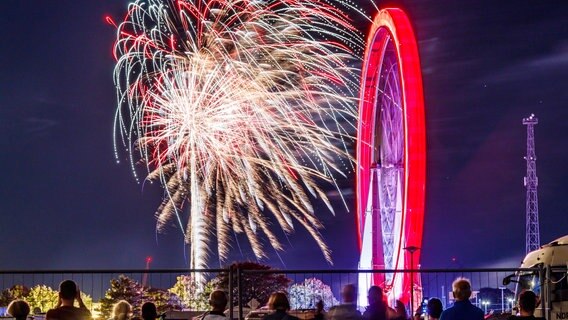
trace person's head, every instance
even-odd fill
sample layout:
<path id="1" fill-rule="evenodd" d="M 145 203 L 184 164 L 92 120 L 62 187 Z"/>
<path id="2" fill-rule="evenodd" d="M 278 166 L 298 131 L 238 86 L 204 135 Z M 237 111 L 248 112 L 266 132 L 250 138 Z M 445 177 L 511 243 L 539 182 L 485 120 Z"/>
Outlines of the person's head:
<path id="1" fill-rule="evenodd" d="M 469 280 L 465 278 L 460 277 L 455 280 L 452 285 L 454 298 L 458 301 L 464 301 L 469 299 L 472 293 L 471 289 L 471 285 Z"/>
<path id="2" fill-rule="evenodd" d="M 355 303 L 357 298 L 357 288 L 352 284 L 348 284 L 343 287 L 342 292 L 342 298 L 345 303 Z"/>
<path id="3" fill-rule="evenodd" d="M 316 304 L 316 310 L 319 314 L 320 313 L 322 312 L 324 308 L 324 304 L 322 300 L 319 300 Z"/>
<path id="4" fill-rule="evenodd" d="M 113 318 L 116 320 L 121 320 L 128 319 L 130 316 L 132 311 L 132 307 L 131 306 L 128 302 L 124 300 L 121 300 L 115 304 L 113 308 Z"/>
<path id="5" fill-rule="evenodd" d="M 142 319 L 147 320 L 152 320 L 157 318 L 158 316 L 156 306 L 154 303 L 150 302 L 146 302 L 141 306 Z"/>
<path id="6" fill-rule="evenodd" d="M 227 296 L 226 295 L 224 291 L 220 290 L 214 290 L 210 295 L 209 300 L 209 304 L 212 308 L 214 310 L 223 312 L 228 302 Z"/>
<path id="7" fill-rule="evenodd" d="M 289 301 L 285 293 L 281 292 L 276 292 L 272 293 L 269 299 L 268 304 L 269 308 L 273 310 L 287 311 L 291 308 L 290 307 Z"/>
<path id="8" fill-rule="evenodd" d="M 395 308 L 397 316 L 402 317 L 406 320 L 407 316 L 406 308 L 403 302 L 399 300 L 396 300 L 395 303 Z"/>
<path id="9" fill-rule="evenodd" d="M 63 300 L 74 300 L 77 294 L 77 286 L 75 282 L 71 280 L 65 280 L 60 283 L 59 288 L 59 297 Z"/>
<path id="10" fill-rule="evenodd" d="M 381 288 L 377 286 L 371 286 L 368 291 L 368 301 L 370 305 L 384 301 L 383 300 L 383 292 Z"/>
<path id="11" fill-rule="evenodd" d="M 528 314 L 526 315 L 533 315 L 537 305 L 537 298 L 536 294 L 532 291 L 528 290 L 522 292 L 519 296 L 519 300 L 518 300 L 520 311 Z"/>
<path id="12" fill-rule="evenodd" d="M 429 319 L 439 319 L 441 314 L 443 310 L 443 306 L 441 300 L 437 298 L 431 298 L 427 303 L 427 314 L 428 312 Z"/>
<path id="13" fill-rule="evenodd" d="M 28 315 L 30 312 L 30 307 L 26 301 L 20 300 L 14 300 L 8 305 L 7 310 L 8 314 L 10 314 L 10 315 L 18 320 L 26 319 Z"/>

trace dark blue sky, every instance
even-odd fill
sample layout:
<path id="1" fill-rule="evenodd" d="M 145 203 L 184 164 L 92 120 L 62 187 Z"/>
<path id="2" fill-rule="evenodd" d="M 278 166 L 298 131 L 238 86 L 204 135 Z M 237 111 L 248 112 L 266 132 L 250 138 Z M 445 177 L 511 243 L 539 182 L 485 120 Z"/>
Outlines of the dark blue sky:
<path id="1" fill-rule="evenodd" d="M 451 258 L 456 256 L 459 266 L 517 266 L 524 252 L 525 192 L 523 185 L 526 129 L 520 122 L 523 117 L 535 112 L 540 121 L 536 129 L 541 238 L 544 243 L 568 232 L 568 168 L 565 164 L 568 154 L 568 92 L 565 79 L 568 74 L 568 3 L 561 1 L 424 1 L 390 1 L 406 8 L 415 26 L 421 56 L 426 104 L 428 155 L 427 203 L 422 267 L 452 267 Z M 0 269 L 108 268 L 143 268 L 146 255 L 154 256 L 153 267 L 186 267 L 181 232 L 173 227 L 156 236 L 154 213 L 160 201 L 161 189 L 154 185 L 137 185 L 127 164 L 115 164 L 112 137 L 116 100 L 112 77 L 114 62 L 111 55 L 115 29 L 104 22 L 104 16 L 122 17 L 128 2 L 107 0 L 87 1 L 70 0 L 41 1 L 2 0 L 0 25 L 2 43 L 0 55 L 0 163 L 3 169 L 0 181 Z M 353 268 L 357 262 L 354 217 L 338 204 L 335 217 L 323 210 L 320 216 L 328 228 L 322 232 L 332 248 L 336 268 Z M 329 268 L 316 245 L 301 229 L 289 239 L 283 258 L 285 267 L 273 253 L 267 262 L 281 268 Z M 234 259 L 250 258 L 248 244 L 242 241 L 243 256 L 235 249 Z M 344 183 L 353 185 L 354 176 Z"/>

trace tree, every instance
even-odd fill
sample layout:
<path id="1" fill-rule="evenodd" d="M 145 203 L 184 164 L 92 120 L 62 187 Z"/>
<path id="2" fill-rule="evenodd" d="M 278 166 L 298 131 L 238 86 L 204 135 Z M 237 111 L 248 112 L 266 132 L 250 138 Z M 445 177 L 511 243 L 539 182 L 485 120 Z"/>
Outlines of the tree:
<path id="1" fill-rule="evenodd" d="M 207 283 L 202 291 L 199 291 L 196 280 L 188 275 L 181 275 L 176 278 L 177 280 L 173 287 L 168 290 L 178 298 L 182 308 L 193 310 L 209 310 L 208 299 L 210 294 L 215 288 L 215 284 L 211 281 Z"/>
<path id="2" fill-rule="evenodd" d="M 82 291 L 80 292 L 81 298 L 81 299 L 87 308 L 90 310 L 93 308 L 93 301 L 91 296 Z M 77 300 L 76 302 L 75 300 L 75 306 L 79 307 Z"/>
<path id="3" fill-rule="evenodd" d="M 0 306 L 8 306 L 9 303 L 14 300 L 19 299 L 24 299 L 29 295 L 30 289 L 23 285 L 15 285 L 10 288 L 11 289 L 6 289 L 1 292 L 0 295 Z"/>
<path id="4" fill-rule="evenodd" d="M 167 311 L 174 310 L 181 310 L 180 306 L 175 295 L 167 290 L 160 289 L 154 288 L 145 288 L 146 290 L 144 293 L 144 300 L 153 302 L 156 305 L 158 314 L 161 314 Z"/>
<path id="5" fill-rule="evenodd" d="M 149 301 L 155 303 L 158 313 L 163 313 L 170 310 L 181 309 L 177 302 L 177 297 L 170 292 L 162 289 L 144 287 L 136 281 L 124 275 L 120 275 L 117 279 L 110 280 L 111 287 L 105 292 L 105 297 L 100 300 L 100 307 L 99 311 L 102 319 L 106 319 L 110 318 L 114 304 L 120 300 L 124 300 L 131 304 L 133 309 L 133 313 L 136 317 L 141 315 L 141 307 L 144 302 Z"/>
<path id="6" fill-rule="evenodd" d="M 28 295 L 25 299 L 30 306 L 31 311 L 38 307 L 42 312 L 47 312 L 48 310 L 53 308 L 57 305 L 59 296 L 58 291 L 56 291 L 50 287 L 45 285 L 36 285 L 30 290 Z"/>
<path id="7" fill-rule="evenodd" d="M 111 279 L 110 283 L 111 287 L 105 292 L 105 297 L 100 300 L 100 311 L 102 319 L 107 319 L 111 317 L 113 305 L 120 300 L 124 300 L 128 302 L 132 305 L 134 315 L 140 315 L 141 310 L 141 306 L 144 300 L 144 296 L 145 290 L 143 286 L 137 282 L 124 275 L 120 275 L 117 279 Z"/>
<path id="8" fill-rule="evenodd" d="M 255 298 L 262 306 L 266 304 L 271 293 L 278 291 L 286 291 L 291 280 L 283 274 L 267 272 L 260 272 L 258 273 L 244 273 L 241 282 L 243 291 L 242 296 L 243 302 L 247 303 Z M 246 270 L 269 271 L 273 269 L 269 266 L 253 262 L 241 262 L 239 263 L 233 263 L 230 267 L 231 270 Z M 213 279 L 213 285 L 228 292 L 229 290 L 229 277 L 228 272 L 223 272 Z M 236 305 L 238 301 L 238 285 L 237 278 L 235 275 L 232 280 L 233 294 L 233 305 Z"/>
<path id="9" fill-rule="evenodd" d="M 293 309 L 314 309 L 318 301 L 322 300 L 326 310 L 330 307 L 339 303 L 339 302 L 334 296 L 331 288 L 320 280 L 315 278 L 309 278 L 300 283 L 292 285 L 289 291 L 289 297 L 292 310 Z"/>

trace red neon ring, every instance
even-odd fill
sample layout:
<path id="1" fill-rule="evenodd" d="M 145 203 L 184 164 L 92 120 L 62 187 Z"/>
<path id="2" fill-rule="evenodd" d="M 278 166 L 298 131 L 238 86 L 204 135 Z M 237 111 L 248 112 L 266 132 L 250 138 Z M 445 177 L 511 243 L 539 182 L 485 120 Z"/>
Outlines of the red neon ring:
<path id="1" fill-rule="evenodd" d="M 367 42 L 363 65 L 359 111 L 357 150 L 357 231 L 359 249 L 362 249 L 362 234 L 369 191 L 371 161 L 373 144 L 372 137 L 375 129 L 374 112 L 377 105 L 376 89 L 379 79 L 377 74 L 381 66 L 383 50 L 388 40 L 386 34 L 390 36 L 395 45 L 401 81 L 400 85 L 402 100 L 404 140 L 404 177 L 402 201 L 402 224 L 400 238 L 400 245 L 396 253 L 398 259 L 403 247 L 414 246 L 421 248 L 423 228 L 425 189 L 426 141 L 424 107 L 424 101 L 420 63 L 416 41 L 410 22 L 402 10 L 396 8 L 382 9 L 375 18 Z M 420 251 L 414 253 L 413 265 L 410 264 L 410 252 L 404 252 L 404 269 L 417 269 L 420 258 Z M 409 301 L 410 275 L 406 274 L 403 280 L 403 300 Z M 378 32 L 385 29 L 388 33 Z"/>

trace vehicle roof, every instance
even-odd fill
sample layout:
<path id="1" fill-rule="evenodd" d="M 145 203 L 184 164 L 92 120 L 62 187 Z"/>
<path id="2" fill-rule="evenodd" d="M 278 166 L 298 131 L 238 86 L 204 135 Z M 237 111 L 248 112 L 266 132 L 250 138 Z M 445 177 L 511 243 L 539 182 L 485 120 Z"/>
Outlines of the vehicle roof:
<path id="1" fill-rule="evenodd" d="M 549 243 L 550 244 L 543 245 L 543 247 L 553 246 L 564 245 L 568 245 L 568 235 L 566 235 L 564 236 L 559 238 Z"/>
<path id="2" fill-rule="evenodd" d="M 555 266 L 566 266 L 568 259 L 568 235 L 559 238 L 543 246 L 539 249 L 531 252 L 527 254 L 522 263 L 522 268 L 528 268 L 536 266 L 540 264 Z"/>

